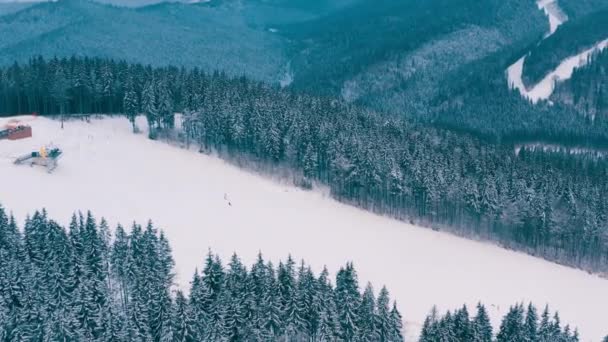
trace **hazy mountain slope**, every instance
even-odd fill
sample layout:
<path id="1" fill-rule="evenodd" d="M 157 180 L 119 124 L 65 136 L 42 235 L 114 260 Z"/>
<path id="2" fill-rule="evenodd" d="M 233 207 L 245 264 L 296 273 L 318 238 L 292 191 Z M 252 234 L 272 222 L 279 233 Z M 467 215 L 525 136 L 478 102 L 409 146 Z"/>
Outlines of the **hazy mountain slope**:
<path id="1" fill-rule="evenodd" d="M 111 7 L 83 1 L 63 1 L 37 5 L 18 13 L 0 18 L 0 63 L 6 64 L 18 60 L 24 60 L 34 55 L 53 56 L 88 55 L 109 57 L 158 65 L 182 65 L 192 67 L 201 67 L 207 70 L 222 70 L 235 75 L 245 75 L 270 82 L 276 80 L 284 65 L 282 53 L 282 38 L 269 32 L 252 28 L 236 13 L 227 9 L 179 4 L 162 4 L 139 10 Z"/>
<path id="2" fill-rule="evenodd" d="M 604 0 L 559 0 L 559 5 L 569 17 L 575 19 L 600 10 L 608 8 L 608 2 Z"/>
<path id="3" fill-rule="evenodd" d="M 500 1 L 477 2 L 466 0 L 453 1 L 435 0 L 425 2 L 384 0 L 380 2 L 363 2 L 334 15 L 301 25 L 293 25 L 286 28 L 288 37 L 300 41 L 301 49 L 294 56 L 291 63 L 295 76 L 295 87 L 341 95 L 348 100 L 372 105 L 378 109 L 393 112 L 412 112 L 424 116 L 439 84 L 453 73 L 458 73 L 460 68 L 495 53 L 500 53 L 507 56 L 538 40 L 547 29 L 546 19 L 534 2 L 525 0 L 508 2 Z"/>
<path id="4" fill-rule="evenodd" d="M 0 59 L 3 58 L 5 53 L 17 52 L 15 48 L 4 51 L 7 47 L 16 45 L 36 38 L 43 34 L 49 33 L 69 26 L 84 21 L 92 19 L 87 11 L 82 10 L 71 4 L 76 4 L 76 2 L 68 4 L 48 3 L 38 4 L 13 14 L 7 15 L 0 18 L 0 52 Z"/>
<path id="5" fill-rule="evenodd" d="M 577 54 L 591 47 L 601 41 L 608 38 L 608 8 L 577 18 L 579 19 L 572 19 L 560 26 L 554 34 L 541 42 L 531 50 L 529 55 L 526 59 L 523 68 L 523 82 L 528 86 L 535 84 L 539 81 L 549 72 L 557 67 L 566 58 Z"/>
<path id="6" fill-rule="evenodd" d="M 0 16 L 1 16 L 14 13 L 26 8 L 34 4 L 35 3 L 29 3 L 9 2 L 0 2 Z"/>

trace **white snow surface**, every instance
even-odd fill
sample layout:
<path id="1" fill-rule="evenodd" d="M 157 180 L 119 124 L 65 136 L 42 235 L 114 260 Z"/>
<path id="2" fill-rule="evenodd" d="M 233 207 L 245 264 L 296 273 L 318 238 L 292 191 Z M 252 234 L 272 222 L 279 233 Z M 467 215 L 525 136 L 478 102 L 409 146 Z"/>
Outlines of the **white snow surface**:
<path id="1" fill-rule="evenodd" d="M 576 55 L 569 57 L 561 62 L 558 67 L 545 76 L 541 81 L 529 90 L 524 85 L 522 79 L 523 65 L 526 57 L 520 59 L 508 69 L 508 74 L 510 86 L 519 90 L 521 94 L 535 103 L 541 100 L 548 99 L 552 94 L 555 88 L 556 83 L 570 79 L 575 69 L 583 66 L 587 64 L 591 55 L 596 52 L 600 52 L 608 46 L 608 39 L 605 39 L 592 47 Z"/>
<path id="2" fill-rule="evenodd" d="M 563 12 L 559 6 L 558 0 L 539 0 L 537 3 L 538 8 L 544 11 L 545 14 L 548 18 L 550 26 L 550 31 L 546 37 L 552 35 L 557 29 L 560 25 L 567 21 L 567 16 Z"/>
<path id="3" fill-rule="evenodd" d="M 527 98 L 535 104 L 540 100 L 548 99 L 553 93 L 555 82 L 559 80 L 566 80 L 571 77 L 574 66 L 568 76 L 562 69 L 560 72 L 560 68 L 567 60 L 563 62 L 558 68 L 547 75 L 544 79 L 529 90 L 527 89 L 522 80 L 523 68 L 526 56 L 523 56 L 515 63 L 507 69 L 508 84 L 513 89 L 518 89 L 521 95 Z M 539 9 L 543 10 L 549 21 L 550 31 L 545 35 L 545 39 L 552 35 L 557 29 L 561 25 L 568 20 L 567 16 L 563 13 L 558 4 L 557 0 L 539 0 L 537 3 Z M 570 58 L 577 58 L 575 56 Z"/>
<path id="4" fill-rule="evenodd" d="M 147 139 L 145 134 L 132 134 L 129 122 L 121 117 L 67 122 L 62 130 L 59 122 L 44 118 L 20 117 L 33 126 L 33 138 L 16 141 L 0 140 L 0 203 L 13 212 L 22 225 L 26 215 L 44 206 L 53 218 L 66 225 L 75 210 L 92 210 L 97 217 L 105 216 L 113 226 L 119 221 L 128 227 L 133 220 L 143 223 L 150 219 L 168 235 L 176 262 L 177 285 L 186 289 L 196 267 L 200 268 L 209 247 L 226 261 L 235 250 L 247 265 L 252 265 L 259 250 L 274 263 L 290 254 L 297 259 L 305 259 L 318 273 L 325 264 L 333 273 L 348 261 L 354 261 L 362 287 L 370 280 L 377 290 L 385 284 L 404 315 L 406 334 L 411 338 L 417 336 L 425 316 L 435 303 L 440 310 L 452 310 L 466 303 L 471 309 L 479 300 L 487 305 L 495 327 L 512 303 L 532 301 L 541 308 L 548 303 L 552 309 L 559 310 L 562 321 L 578 327 L 584 341 L 599 341 L 608 331 L 604 312 L 608 305 L 608 280 L 520 253 L 506 250 L 493 245 L 469 240 L 404 223 L 341 204 L 315 191 L 304 191 L 240 169 L 217 158 Z M 13 165 L 12 158 L 29 152 L 52 142 L 65 151 L 54 174 L 48 174 L 41 168 Z M 0 118 L 0 127 L 8 120 Z"/>

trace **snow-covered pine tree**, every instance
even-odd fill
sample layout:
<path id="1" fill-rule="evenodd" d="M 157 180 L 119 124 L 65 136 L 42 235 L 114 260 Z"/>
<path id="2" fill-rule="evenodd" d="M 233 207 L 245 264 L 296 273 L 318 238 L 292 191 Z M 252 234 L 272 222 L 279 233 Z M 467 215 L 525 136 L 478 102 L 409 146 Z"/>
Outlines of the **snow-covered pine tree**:
<path id="1" fill-rule="evenodd" d="M 189 303 L 190 310 L 193 318 L 194 327 L 196 336 L 201 339 L 207 334 L 208 328 L 210 321 L 212 306 L 212 301 L 210 289 L 208 287 L 207 283 L 203 282 L 202 279 L 197 270 L 196 269 L 191 284 Z"/>
<path id="2" fill-rule="evenodd" d="M 357 310 L 360 306 L 361 297 L 360 297 L 356 272 L 352 263 L 348 263 L 345 267 L 341 268 L 337 274 L 336 281 L 336 300 L 341 328 L 342 338 L 346 340 L 353 340 L 359 331 L 358 323 L 360 320 L 357 314 Z"/>
<path id="3" fill-rule="evenodd" d="M 174 126 L 174 105 L 172 95 L 166 79 L 161 79 L 157 84 L 156 88 L 157 112 L 157 123 L 158 127 L 173 128 Z"/>
<path id="4" fill-rule="evenodd" d="M 538 316 L 536 308 L 530 302 L 527 308 L 524 326 L 524 336 L 527 341 L 536 341 L 538 334 Z"/>
<path id="5" fill-rule="evenodd" d="M 549 309 L 548 305 L 546 305 L 541 316 L 541 319 L 540 324 L 538 328 L 538 341 L 541 342 L 549 342 L 551 339 L 551 331 L 550 325 L 551 325 Z"/>
<path id="6" fill-rule="evenodd" d="M 266 339 L 274 340 L 279 338 L 283 333 L 285 326 L 282 320 L 281 301 L 281 296 L 277 279 L 273 264 L 270 261 L 267 265 L 268 279 L 264 292 L 263 299 L 260 309 L 260 315 L 262 318 L 261 325 L 262 329 L 262 335 Z"/>
<path id="7" fill-rule="evenodd" d="M 519 304 L 511 307 L 509 311 L 505 317 L 504 317 L 500 327 L 500 329 L 496 337 L 497 342 L 523 341 L 524 337 L 524 312 L 523 305 Z"/>
<path id="8" fill-rule="evenodd" d="M 175 304 L 173 308 L 172 321 L 173 341 L 180 342 L 193 342 L 200 341 L 197 332 L 196 323 L 194 319 L 194 315 L 188 302 L 182 291 L 177 291 L 176 293 Z"/>
<path id="9" fill-rule="evenodd" d="M 141 108 L 146 115 L 149 127 L 151 134 L 154 129 L 159 127 L 155 124 L 158 122 L 158 113 L 156 97 L 155 84 L 154 80 L 149 80 L 144 86 L 141 97 Z"/>
<path id="10" fill-rule="evenodd" d="M 137 129 L 135 121 L 137 115 L 139 111 L 139 100 L 136 92 L 135 91 L 132 78 L 129 78 L 126 83 L 124 96 L 123 99 L 123 109 L 125 114 L 131 123 L 132 124 L 133 132 L 136 133 Z"/>
<path id="11" fill-rule="evenodd" d="M 381 341 L 386 342 L 390 341 L 390 337 L 392 329 L 392 323 L 389 304 L 390 300 L 388 291 L 385 286 L 383 286 L 378 296 L 377 303 L 377 322 L 376 327 L 380 340 Z"/>
<path id="12" fill-rule="evenodd" d="M 493 335 L 492 328 L 488 314 L 484 306 L 480 303 L 478 303 L 477 308 L 477 312 L 473 320 L 473 342 L 491 342 Z"/>
<path id="13" fill-rule="evenodd" d="M 455 341 L 456 339 L 455 332 L 454 319 L 452 314 L 449 310 L 444 317 L 442 317 L 438 324 L 438 329 L 439 339 L 437 340 L 444 341 Z"/>
<path id="14" fill-rule="evenodd" d="M 236 254 L 233 254 L 230 261 L 226 275 L 226 285 L 224 290 L 226 297 L 226 308 L 225 325 L 229 340 L 239 340 L 243 339 L 248 335 L 248 331 L 245 329 L 248 322 L 246 303 L 248 295 L 247 290 L 247 270 Z"/>
<path id="15" fill-rule="evenodd" d="M 128 264 L 130 251 L 129 250 L 129 237 L 122 226 L 118 225 L 115 231 L 115 237 L 111 249 L 110 257 L 111 267 L 111 276 L 114 285 L 112 294 L 117 297 L 118 306 L 117 310 L 125 315 L 127 309 L 129 289 L 129 276 L 128 272 L 130 268 Z"/>
<path id="16" fill-rule="evenodd" d="M 341 329 L 335 298 L 335 294 L 329 279 L 328 276 L 328 271 L 325 266 L 318 280 L 319 288 L 319 297 L 322 304 L 319 316 L 319 325 L 317 335 L 319 341 L 330 341 L 337 340 L 341 334 Z"/>
<path id="17" fill-rule="evenodd" d="M 368 283 L 364 291 L 359 309 L 358 308 L 359 325 L 361 328 L 358 338 L 367 341 L 374 341 L 380 339 L 378 328 L 379 322 L 380 324 L 379 318 L 376 312 L 376 301 L 371 283 Z"/>
<path id="18" fill-rule="evenodd" d="M 465 304 L 461 309 L 455 312 L 454 317 L 454 330 L 456 338 L 460 341 L 471 341 L 473 338 L 473 331 L 472 325 L 469 319 L 468 309 Z"/>
<path id="19" fill-rule="evenodd" d="M 397 308 L 397 303 L 393 301 L 393 306 L 391 310 L 391 326 L 388 341 L 404 341 L 402 332 L 403 328 L 403 319 L 400 313 Z"/>

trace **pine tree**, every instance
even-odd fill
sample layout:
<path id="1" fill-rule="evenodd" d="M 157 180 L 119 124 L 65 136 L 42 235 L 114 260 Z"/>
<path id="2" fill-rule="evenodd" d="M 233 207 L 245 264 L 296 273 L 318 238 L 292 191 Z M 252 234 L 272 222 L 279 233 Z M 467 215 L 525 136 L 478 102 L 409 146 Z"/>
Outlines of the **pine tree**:
<path id="1" fill-rule="evenodd" d="M 177 342 L 194 342 L 199 340 L 197 333 L 196 323 L 194 319 L 194 315 L 186 298 L 181 291 L 177 291 L 172 316 L 172 322 L 173 326 L 172 329 L 174 333 L 173 340 Z"/>
<path id="2" fill-rule="evenodd" d="M 352 263 L 348 263 L 345 268 L 341 268 L 337 274 L 336 283 L 336 301 L 338 308 L 342 337 L 345 340 L 351 340 L 355 338 L 359 330 L 357 323 L 360 321 L 357 315 L 357 308 L 360 307 L 360 296 L 358 288 L 358 283 L 357 276 Z"/>
<path id="3" fill-rule="evenodd" d="M 541 316 L 541 321 L 538 330 L 538 341 L 541 342 L 547 342 L 551 341 L 550 322 L 549 314 L 549 310 L 548 306 L 545 306 L 545 308 Z"/>
<path id="4" fill-rule="evenodd" d="M 377 302 L 377 329 L 380 341 L 386 342 L 390 341 L 390 337 L 392 329 L 392 322 L 390 313 L 389 304 L 390 300 L 388 290 L 383 286 L 379 294 Z"/>
<path id="5" fill-rule="evenodd" d="M 211 292 L 206 282 L 204 282 L 196 270 L 191 285 L 189 302 L 189 306 L 192 314 L 195 330 L 195 336 L 196 336 L 202 339 L 207 333 L 209 329 L 213 299 L 211 297 Z"/>
<path id="6" fill-rule="evenodd" d="M 499 332 L 497 335 L 497 342 L 511 342 L 524 341 L 524 323 L 523 306 L 518 304 L 518 305 L 511 307 L 508 313 L 504 318 L 501 324 Z"/>
<path id="7" fill-rule="evenodd" d="M 472 341 L 477 342 L 491 342 L 493 334 L 492 331 L 492 327 L 490 322 L 489 317 L 485 308 L 480 302 L 477 306 L 477 313 L 473 320 L 473 337 Z"/>
<path id="8" fill-rule="evenodd" d="M 318 280 L 319 288 L 319 301 L 323 304 L 320 308 L 319 321 L 318 329 L 316 335 L 319 341 L 333 341 L 338 339 L 341 334 L 341 328 L 337 311 L 337 306 L 335 300 L 335 295 L 331 284 L 328 278 L 328 272 L 327 268 L 324 268 Z"/>
<path id="9" fill-rule="evenodd" d="M 530 303 L 528 306 L 525 320 L 524 329 L 524 337 L 526 342 L 533 342 L 537 341 L 538 335 L 538 317 L 537 312 L 535 307 Z"/>
<path id="10" fill-rule="evenodd" d="M 459 310 L 455 312 L 454 319 L 454 329 L 455 335 L 457 340 L 462 341 L 472 341 L 474 333 L 473 332 L 473 328 L 471 323 L 469 319 L 468 309 L 467 309 L 466 305 Z"/>
<path id="11" fill-rule="evenodd" d="M 403 320 L 402 316 L 398 310 L 396 302 L 394 302 L 391 311 L 391 322 L 390 329 L 387 341 L 395 342 L 399 341 L 400 342 L 405 341 L 402 334 L 403 326 Z"/>
<path id="12" fill-rule="evenodd" d="M 158 116 L 158 112 L 157 108 L 156 99 L 155 85 L 154 81 L 148 81 L 145 85 L 142 92 L 141 99 L 141 106 L 142 110 L 146 115 L 148 121 L 148 125 L 151 132 L 152 132 L 157 122 Z"/>
<path id="13" fill-rule="evenodd" d="M 282 335 L 285 327 L 282 318 L 283 316 L 281 310 L 281 296 L 278 281 L 275 276 L 274 266 L 270 262 L 267 266 L 268 274 L 268 283 L 265 288 L 263 299 L 261 303 L 261 308 L 260 308 L 262 320 L 260 323 L 262 327 L 263 331 L 262 335 L 269 339 L 275 339 Z"/>
<path id="14" fill-rule="evenodd" d="M 167 84 L 165 80 L 161 80 L 158 84 L 156 91 L 157 105 L 157 111 L 158 115 L 157 119 L 158 123 L 156 124 L 160 127 L 163 126 L 166 128 L 174 128 L 174 106 L 170 89 Z"/>
<path id="15" fill-rule="evenodd" d="M 123 105 L 124 111 L 127 117 L 132 124 L 133 132 L 136 133 L 137 131 L 135 120 L 139 110 L 139 101 L 136 92 L 135 92 L 132 78 L 129 78 L 126 85 L 125 92 L 123 99 Z"/>
<path id="16" fill-rule="evenodd" d="M 368 341 L 374 341 L 379 339 L 380 335 L 378 329 L 381 322 L 376 312 L 377 311 L 376 304 L 376 300 L 374 296 L 372 285 L 368 282 L 363 294 L 361 304 L 358 311 L 358 315 L 360 320 L 359 325 L 361 329 L 358 339 Z"/>
<path id="17" fill-rule="evenodd" d="M 454 321 L 452 314 L 449 310 L 444 317 L 442 317 L 438 324 L 438 333 L 440 341 L 456 341 Z"/>

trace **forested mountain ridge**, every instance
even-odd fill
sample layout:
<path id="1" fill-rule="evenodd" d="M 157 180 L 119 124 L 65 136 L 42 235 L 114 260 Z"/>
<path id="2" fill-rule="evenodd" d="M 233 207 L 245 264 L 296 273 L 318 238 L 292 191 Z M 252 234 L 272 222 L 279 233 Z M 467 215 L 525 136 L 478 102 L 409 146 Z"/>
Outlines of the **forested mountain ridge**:
<path id="1" fill-rule="evenodd" d="M 300 55 L 296 55 L 292 63 L 295 75 L 295 85 L 307 89 L 318 89 L 323 92 L 331 91 L 336 94 L 347 91 L 343 83 L 366 73 L 368 68 L 397 59 L 407 59 L 378 76 L 391 77 L 390 71 L 401 73 L 400 78 L 384 88 L 389 89 L 413 77 L 407 74 L 415 72 L 422 78 L 430 71 L 427 65 L 446 67 L 441 60 L 443 54 L 455 56 L 461 59 L 452 60 L 453 68 L 472 60 L 480 59 L 502 47 L 524 40 L 531 42 L 544 32 L 546 23 L 541 12 L 537 11 L 533 2 L 525 1 L 502 2 L 498 1 L 475 2 L 467 0 L 452 1 L 438 0 L 421 2 L 384 0 L 372 2 L 361 2 L 338 13 L 303 24 L 297 24 L 283 28 L 286 35 L 305 44 Z M 477 46 L 468 46 L 471 40 L 478 40 Z"/>
<path id="2" fill-rule="evenodd" d="M 523 75 L 523 80 L 526 85 L 534 85 L 544 77 L 548 72 L 553 70 L 564 60 L 568 57 L 576 55 L 585 50 L 589 49 L 599 42 L 608 39 L 608 5 L 603 9 L 597 10 L 578 18 L 570 19 L 558 28 L 556 32 L 548 38 L 541 42 L 531 50 L 524 64 Z"/>
<path id="3" fill-rule="evenodd" d="M 262 28 L 252 28 L 239 13 L 229 9 L 176 3 L 156 5 L 149 9 L 137 9 L 119 8 L 81 0 L 63 0 L 58 2 L 38 4 L 15 13 L 0 17 L 0 64 L 10 64 L 17 60 L 26 60 L 34 55 L 57 56 L 85 55 L 110 57 L 158 65 L 176 65 L 203 68 L 207 70 L 221 70 L 232 75 L 246 75 L 261 80 L 272 82 L 280 77 L 283 71 L 282 38 Z M 106 25 L 109 20 L 113 25 Z"/>
<path id="4" fill-rule="evenodd" d="M 575 70 L 570 80 L 557 84 L 556 89 L 552 97 L 553 101 L 564 104 L 573 108 L 578 111 L 581 115 L 586 115 L 592 118 L 608 116 L 608 48 L 600 53 L 591 56 L 589 63 L 585 66 Z"/>
<path id="5" fill-rule="evenodd" d="M 108 6 L 87 1 L 64 0 L 54 3 L 42 3 L 0 17 L 0 64 L 7 65 L 39 55 L 47 57 L 79 55 L 108 57 L 158 66 L 172 65 L 201 68 L 207 72 L 221 71 L 233 76 L 242 76 L 323 96 L 336 97 L 392 115 L 469 133 L 495 141 L 525 141 L 533 138 L 571 145 L 602 146 L 608 144 L 603 138 L 608 123 L 598 116 L 592 123 L 584 119 L 590 116 L 563 103 L 559 106 L 533 105 L 509 89 L 504 70 L 528 51 L 534 50 L 525 68 L 530 70 L 554 63 L 557 59 L 535 51 L 540 47 L 566 36 L 581 42 L 592 41 L 604 25 L 595 0 L 585 0 L 575 3 L 562 0 L 572 23 L 566 23 L 555 36 L 539 44 L 549 29 L 549 21 L 535 0 L 492 1 L 452 0 L 409 1 L 386 0 L 378 1 L 360 0 L 297 2 L 284 0 L 220 1 L 193 3 L 160 3 L 134 9 Z M 599 25 L 579 26 L 591 15 Z"/>

